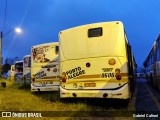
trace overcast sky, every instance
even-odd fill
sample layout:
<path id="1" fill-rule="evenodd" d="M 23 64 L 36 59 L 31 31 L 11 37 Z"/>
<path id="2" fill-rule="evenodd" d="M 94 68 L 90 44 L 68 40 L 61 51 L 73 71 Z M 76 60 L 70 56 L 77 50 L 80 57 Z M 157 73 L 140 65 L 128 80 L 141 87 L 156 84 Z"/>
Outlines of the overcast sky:
<path id="1" fill-rule="evenodd" d="M 3 54 L 4 58 L 9 57 L 11 58 L 17 56 L 21 58 L 25 55 L 30 54 L 31 46 L 39 44 L 51 42 L 58 41 L 58 35 L 59 31 L 72 27 L 87 24 L 99 22 L 116 21 L 123 21 L 129 41 L 132 46 L 133 53 L 134 53 L 137 64 L 141 67 L 147 55 L 158 35 L 160 31 L 160 0 L 7 0 L 6 18 L 5 20 L 5 16 L 6 0 L 0 0 L 0 31 L 4 31 L 2 32 L 5 33 L 10 30 L 17 26 L 21 27 L 23 30 L 23 34 L 16 35 L 13 31 L 3 38 Z"/>

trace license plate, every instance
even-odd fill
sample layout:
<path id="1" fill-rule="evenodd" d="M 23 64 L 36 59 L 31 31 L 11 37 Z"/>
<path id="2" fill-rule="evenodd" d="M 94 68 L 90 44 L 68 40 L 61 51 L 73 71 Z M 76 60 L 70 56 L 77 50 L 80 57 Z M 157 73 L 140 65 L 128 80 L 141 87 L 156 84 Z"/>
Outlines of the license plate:
<path id="1" fill-rule="evenodd" d="M 45 90 L 52 90 L 52 88 L 45 88 Z"/>
<path id="2" fill-rule="evenodd" d="M 96 83 L 86 83 L 85 82 L 84 87 L 96 87 Z"/>

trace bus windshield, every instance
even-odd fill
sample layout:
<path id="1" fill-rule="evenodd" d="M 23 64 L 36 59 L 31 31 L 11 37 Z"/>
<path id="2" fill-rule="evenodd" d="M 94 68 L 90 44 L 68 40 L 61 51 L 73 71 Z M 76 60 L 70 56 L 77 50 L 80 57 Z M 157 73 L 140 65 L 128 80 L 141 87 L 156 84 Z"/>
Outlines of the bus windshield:
<path id="1" fill-rule="evenodd" d="M 31 57 L 25 57 L 24 60 L 24 67 L 31 67 Z"/>
<path id="2" fill-rule="evenodd" d="M 15 63 L 15 72 L 23 72 L 23 62 L 18 62 L 20 63 Z"/>

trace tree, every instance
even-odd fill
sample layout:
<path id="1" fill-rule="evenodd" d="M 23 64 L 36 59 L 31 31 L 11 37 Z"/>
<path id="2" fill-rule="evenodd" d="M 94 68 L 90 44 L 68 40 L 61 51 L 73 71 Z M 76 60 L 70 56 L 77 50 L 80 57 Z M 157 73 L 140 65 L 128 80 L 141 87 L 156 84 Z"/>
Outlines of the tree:
<path id="1" fill-rule="evenodd" d="M 5 73 L 9 72 L 7 71 L 11 69 L 11 65 L 7 63 L 5 63 L 2 68 L 2 74 Z"/>

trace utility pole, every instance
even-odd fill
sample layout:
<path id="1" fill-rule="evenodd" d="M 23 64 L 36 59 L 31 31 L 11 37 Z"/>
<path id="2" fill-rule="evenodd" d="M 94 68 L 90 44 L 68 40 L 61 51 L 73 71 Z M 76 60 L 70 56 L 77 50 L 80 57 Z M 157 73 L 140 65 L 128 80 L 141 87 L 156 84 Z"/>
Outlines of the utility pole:
<path id="1" fill-rule="evenodd" d="M 3 40 L 3 36 L 4 37 L 9 33 L 14 30 L 14 29 L 12 29 L 10 30 L 4 34 L 3 34 L 1 30 L 0 35 L 0 78 L 2 78 L 2 69 L 3 63 L 2 50 L 2 46 L 3 42 L 2 44 Z M 15 28 L 15 31 L 17 33 L 21 33 L 21 29 L 19 28 Z"/>
<path id="2" fill-rule="evenodd" d="M 0 37 L 0 78 L 2 78 L 2 62 L 3 64 L 2 59 L 2 44 L 3 34 L 1 30 Z"/>

